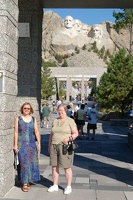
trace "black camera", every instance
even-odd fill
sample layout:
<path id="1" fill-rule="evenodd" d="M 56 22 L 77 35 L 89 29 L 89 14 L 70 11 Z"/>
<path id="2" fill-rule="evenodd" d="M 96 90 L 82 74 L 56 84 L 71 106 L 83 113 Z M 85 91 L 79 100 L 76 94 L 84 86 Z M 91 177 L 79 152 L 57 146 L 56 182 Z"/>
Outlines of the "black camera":
<path id="1" fill-rule="evenodd" d="M 67 150 L 68 146 L 67 144 L 63 144 L 62 147 L 62 154 L 65 155 L 67 154 Z"/>

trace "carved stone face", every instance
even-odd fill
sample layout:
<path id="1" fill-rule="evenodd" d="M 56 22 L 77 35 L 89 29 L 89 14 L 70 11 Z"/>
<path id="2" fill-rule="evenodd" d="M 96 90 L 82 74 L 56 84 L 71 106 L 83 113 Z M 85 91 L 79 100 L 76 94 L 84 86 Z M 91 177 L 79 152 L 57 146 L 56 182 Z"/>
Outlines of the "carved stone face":
<path id="1" fill-rule="evenodd" d="M 102 27 L 98 26 L 99 25 L 94 25 L 92 28 L 92 34 L 93 38 L 97 39 L 101 39 L 103 36 L 103 34 Z"/>
<path id="2" fill-rule="evenodd" d="M 82 32 L 84 36 L 88 36 L 89 28 L 87 25 L 83 25 L 85 26 L 82 26 Z"/>
<path id="3" fill-rule="evenodd" d="M 74 20 L 71 16 L 67 16 L 64 20 L 64 26 L 67 28 L 72 28 L 74 24 Z"/>
<path id="4" fill-rule="evenodd" d="M 82 27 L 81 21 L 77 19 L 73 21 L 76 23 L 74 23 L 74 27 L 76 31 L 80 32 Z"/>

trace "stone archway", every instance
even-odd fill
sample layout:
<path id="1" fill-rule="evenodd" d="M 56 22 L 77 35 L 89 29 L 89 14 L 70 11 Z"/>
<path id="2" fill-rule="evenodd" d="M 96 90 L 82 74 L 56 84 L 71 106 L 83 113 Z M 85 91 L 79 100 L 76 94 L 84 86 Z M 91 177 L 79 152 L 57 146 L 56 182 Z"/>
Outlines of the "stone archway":
<path id="1" fill-rule="evenodd" d="M 106 73 L 106 68 L 100 67 L 96 66 L 98 67 L 87 67 L 82 68 L 78 67 L 75 69 L 75 67 L 65 67 L 67 68 L 62 67 L 60 68 L 56 67 L 52 67 L 50 68 L 51 72 L 51 77 L 55 77 L 57 79 L 58 85 L 60 80 L 63 80 L 67 82 L 67 86 L 66 96 L 66 100 L 69 101 L 69 98 L 72 92 L 72 81 L 77 81 L 77 80 L 81 81 L 82 85 L 82 87 L 83 88 L 85 81 L 86 81 L 93 78 L 96 79 L 96 84 L 98 84 L 100 79 L 100 78 L 105 71 Z M 81 99 L 82 98 L 84 97 L 84 88 L 83 90 L 82 88 Z"/>

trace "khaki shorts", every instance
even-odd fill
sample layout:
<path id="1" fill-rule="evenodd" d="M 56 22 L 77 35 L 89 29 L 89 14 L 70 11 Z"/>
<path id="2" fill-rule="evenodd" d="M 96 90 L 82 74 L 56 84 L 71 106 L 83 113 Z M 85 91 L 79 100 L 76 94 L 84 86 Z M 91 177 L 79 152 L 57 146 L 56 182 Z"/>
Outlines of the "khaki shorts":
<path id="1" fill-rule="evenodd" d="M 44 121 L 49 121 L 50 117 L 48 116 L 44 116 L 43 120 L 44 118 Z"/>
<path id="2" fill-rule="evenodd" d="M 74 154 L 72 151 L 72 155 L 68 155 L 68 153 L 65 155 L 62 154 L 62 144 L 59 144 L 55 145 L 57 144 L 53 144 L 51 145 L 50 154 L 50 165 L 53 166 L 57 166 L 65 168 L 68 168 L 72 167 Z"/>

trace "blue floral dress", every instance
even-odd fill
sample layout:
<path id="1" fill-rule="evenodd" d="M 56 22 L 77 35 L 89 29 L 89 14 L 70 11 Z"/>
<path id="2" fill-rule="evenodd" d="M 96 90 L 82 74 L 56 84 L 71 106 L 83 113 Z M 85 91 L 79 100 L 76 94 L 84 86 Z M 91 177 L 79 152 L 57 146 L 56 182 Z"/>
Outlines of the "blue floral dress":
<path id="1" fill-rule="evenodd" d="M 34 127 L 34 121 L 33 119 L 29 122 L 28 123 L 23 120 L 21 116 L 19 116 L 18 119 L 18 151 L 19 149 L 18 155 L 20 167 L 20 171 L 19 173 L 22 184 L 24 184 L 30 182 L 35 182 L 40 180 L 39 164 L 38 159 L 38 154 L 35 140 Z"/>

